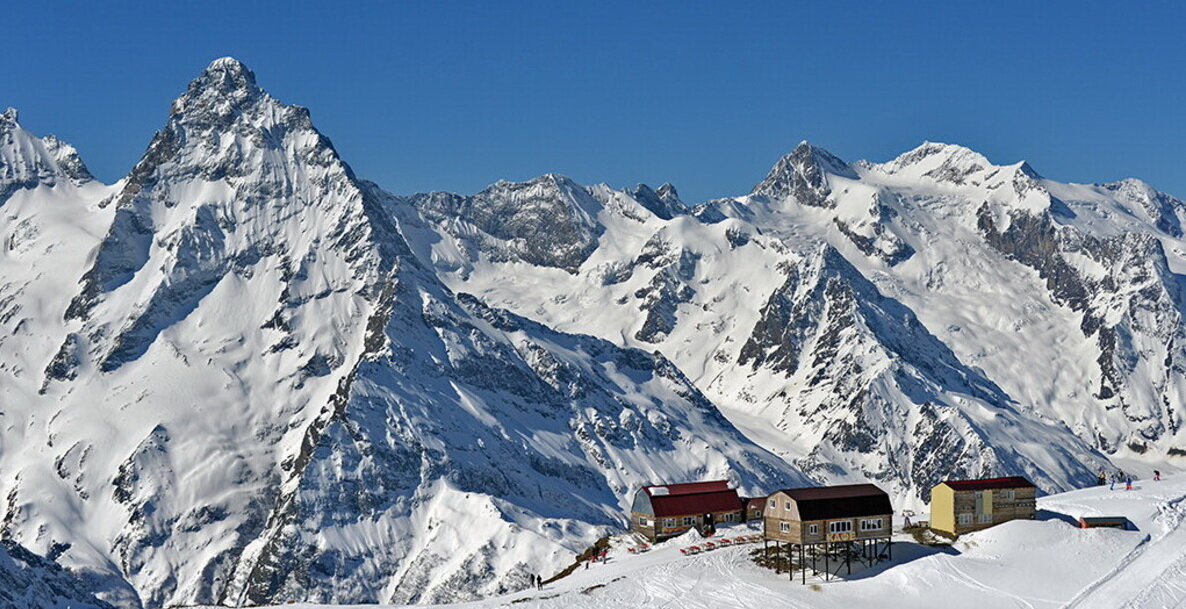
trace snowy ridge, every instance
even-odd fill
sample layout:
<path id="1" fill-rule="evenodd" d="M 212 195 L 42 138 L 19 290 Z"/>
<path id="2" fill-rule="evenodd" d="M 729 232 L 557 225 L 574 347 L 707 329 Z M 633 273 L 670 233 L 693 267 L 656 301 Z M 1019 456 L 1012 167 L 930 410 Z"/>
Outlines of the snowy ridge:
<path id="1" fill-rule="evenodd" d="M 461 247 L 411 196 L 396 212 L 426 230 L 413 232 L 412 246 L 453 287 L 566 331 L 590 333 L 623 344 L 658 349 L 683 369 L 746 433 L 820 480 L 875 480 L 893 487 L 900 502 L 920 504 L 933 481 L 948 475 L 1027 474 L 1052 491 L 1082 485 L 1108 458 L 1145 459 L 1158 464 L 1186 450 L 1179 393 L 1184 378 L 1180 287 L 1182 202 L 1136 181 L 1090 187 L 1044 179 L 1025 162 L 998 166 L 968 148 L 929 142 L 887 163 L 847 162 L 805 142 L 780 160 L 749 196 L 708 202 L 684 213 L 656 212 L 647 191 L 586 187 L 601 204 L 599 245 L 576 271 L 567 274 Z M 894 315 L 877 314 L 872 302 L 893 303 Z"/>

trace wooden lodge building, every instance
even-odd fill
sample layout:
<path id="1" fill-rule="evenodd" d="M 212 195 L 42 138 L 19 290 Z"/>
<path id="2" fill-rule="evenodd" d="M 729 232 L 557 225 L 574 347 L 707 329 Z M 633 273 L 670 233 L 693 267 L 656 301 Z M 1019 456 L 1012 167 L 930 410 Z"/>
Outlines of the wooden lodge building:
<path id="1" fill-rule="evenodd" d="M 797 563 L 805 584 L 807 568 L 829 579 L 845 568 L 850 574 L 852 558 L 870 565 L 885 557 L 891 556 L 892 508 L 889 496 L 873 484 L 857 484 L 780 490 L 769 496 L 765 504 L 764 533 L 767 557 L 773 547 L 776 565 L 786 562 L 789 572 L 792 563 Z"/>
<path id="2" fill-rule="evenodd" d="M 932 488 L 930 528 L 953 536 L 986 528 L 1015 519 L 1033 519 L 1036 506 L 1036 486 L 1025 477 L 1004 477 L 988 479 L 944 481 Z"/>
<path id="3" fill-rule="evenodd" d="M 681 534 L 694 527 L 702 533 L 715 528 L 716 523 L 729 522 L 742 522 L 745 518 L 744 506 L 735 489 L 731 488 L 726 480 L 702 482 L 644 486 L 636 492 L 631 508 L 631 530 L 655 543 Z"/>

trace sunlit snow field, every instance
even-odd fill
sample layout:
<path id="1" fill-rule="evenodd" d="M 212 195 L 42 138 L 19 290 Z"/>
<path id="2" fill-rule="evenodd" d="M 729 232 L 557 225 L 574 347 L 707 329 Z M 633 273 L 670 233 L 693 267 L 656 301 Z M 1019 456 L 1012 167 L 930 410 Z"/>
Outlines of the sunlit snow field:
<path id="1" fill-rule="evenodd" d="M 1139 480 L 1132 492 L 1094 488 L 1039 498 L 1039 520 L 1013 522 L 964 536 L 948 549 L 917 545 L 908 534 L 895 537 L 894 560 L 827 583 L 809 576 L 807 586 L 752 564 L 749 555 L 756 545 L 725 548 L 686 558 L 678 550 L 690 542 L 679 538 L 656 546 L 651 552 L 636 556 L 627 552 L 630 542 L 624 537 L 618 539 L 606 564 L 595 564 L 543 589 L 449 607 L 583 608 L 659 607 L 741 609 L 758 607 L 813 608 L 855 607 L 968 608 L 1165 608 L 1186 606 L 1186 528 L 1181 525 L 1186 512 L 1186 475 L 1177 475 L 1161 481 Z M 1082 516 L 1126 515 L 1139 530 L 1078 529 L 1068 521 Z M 325 607 L 299 604 L 285 607 Z"/>

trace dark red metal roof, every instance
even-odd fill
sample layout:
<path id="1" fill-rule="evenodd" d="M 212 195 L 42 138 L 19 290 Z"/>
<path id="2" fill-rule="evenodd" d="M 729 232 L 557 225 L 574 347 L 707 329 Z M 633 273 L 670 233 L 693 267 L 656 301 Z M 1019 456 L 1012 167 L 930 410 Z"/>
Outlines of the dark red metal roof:
<path id="1" fill-rule="evenodd" d="M 745 502 L 747 510 L 752 510 L 757 509 L 764 510 L 766 505 L 767 497 L 757 497 L 755 498 L 748 498 Z"/>
<path id="2" fill-rule="evenodd" d="M 690 494 L 730 490 L 728 480 L 711 481 L 660 485 L 652 485 L 643 487 L 648 496 L 654 497 L 659 496 L 669 496 Z"/>
<path id="3" fill-rule="evenodd" d="M 982 490 L 1016 488 L 1036 488 L 1036 486 L 1026 478 L 1018 476 L 984 479 L 944 481 L 943 483 L 955 490 L 961 491 L 974 490 Z"/>
<path id="4" fill-rule="evenodd" d="M 872 484 L 847 485 L 785 489 L 781 491 L 795 501 L 801 520 L 805 521 L 838 518 L 846 518 L 892 514 L 893 510 L 888 496 L 883 490 Z"/>
<path id="5" fill-rule="evenodd" d="M 742 511 L 742 503 L 735 490 L 730 489 L 705 492 L 650 496 L 655 517 L 660 517 L 704 514 L 712 512 Z"/>

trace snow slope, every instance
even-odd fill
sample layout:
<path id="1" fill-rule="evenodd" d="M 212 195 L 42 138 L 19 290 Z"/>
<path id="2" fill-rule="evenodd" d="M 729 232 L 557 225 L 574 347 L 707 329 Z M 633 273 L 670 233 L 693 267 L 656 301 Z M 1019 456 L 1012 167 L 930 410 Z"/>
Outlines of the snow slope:
<path id="1" fill-rule="evenodd" d="M 897 535 L 892 560 L 827 583 L 809 575 L 807 586 L 752 564 L 748 555 L 756 546 L 724 548 L 687 558 L 677 550 L 690 542 L 676 538 L 639 557 L 625 552 L 626 539 L 611 554 L 611 560 L 536 590 L 454 607 L 625 608 L 662 606 L 722 609 L 746 609 L 757 606 L 801 609 L 869 606 L 915 608 L 977 607 L 1147 609 L 1181 606 L 1186 600 L 1182 517 L 1186 515 L 1186 476 L 1178 475 L 1159 482 L 1139 480 L 1133 492 L 1092 488 L 1039 498 L 1039 520 L 1016 521 L 961 537 L 954 545 L 944 549 L 917 545 L 910 536 Z M 1125 515 L 1139 530 L 1079 529 L 1065 520 L 1092 515 Z"/>

